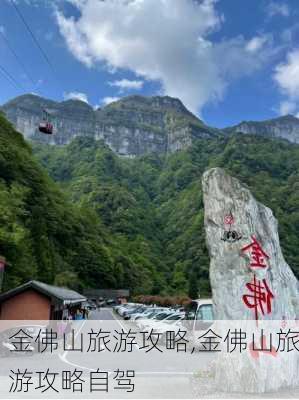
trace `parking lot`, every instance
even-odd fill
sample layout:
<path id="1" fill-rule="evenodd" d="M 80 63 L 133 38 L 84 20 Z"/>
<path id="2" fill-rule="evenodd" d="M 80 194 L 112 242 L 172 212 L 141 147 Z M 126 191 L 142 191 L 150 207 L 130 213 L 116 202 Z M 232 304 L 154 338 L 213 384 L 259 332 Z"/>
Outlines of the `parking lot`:
<path id="1" fill-rule="evenodd" d="M 31 356 L 16 356 L 5 358 L 5 362 L 1 362 L 0 369 L 1 381 L 7 381 L 6 388 L 1 384 L 2 395 L 0 392 L 2 398 L 6 398 L 9 384 L 8 377 L 11 371 L 15 370 L 17 365 L 18 369 L 40 370 L 44 366 L 58 373 L 65 370 L 82 370 L 85 377 L 91 372 L 100 369 L 107 372 L 112 377 L 117 369 L 125 371 L 134 371 L 134 378 L 135 388 L 133 397 L 162 397 L 177 398 L 192 397 L 190 382 L 195 372 L 208 368 L 209 363 L 213 359 L 213 355 L 208 353 L 194 354 L 166 350 L 164 340 L 158 342 L 159 351 L 155 348 L 151 351 L 142 348 L 144 345 L 142 337 L 138 336 L 142 331 L 146 331 L 161 335 L 165 334 L 165 329 L 174 331 L 182 327 L 181 323 L 186 316 L 183 310 L 179 308 L 175 310 L 167 307 L 157 307 L 128 304 L 120 309 L 120 307 L 104 307 L 96 309 L 90 311 L 88 320 L 72 322 L 75 332 L 75 347 L 79 345 L 81 336 L 88 340 L 91 331 L 103 331 L 110 332 L 111 338 L 116 337 L 117 333 L 131 335 L 136 333 L 136 342 L 132 347 L 132 351 L 115 350 L 112 345 L 110 351 L 102 347 L 94 352 L 80 352 L 69 349 L 56 351 L 52 354 L 48 352 Z M 120 397 L 124 397 L 127 393 L 119 393 Z"/>

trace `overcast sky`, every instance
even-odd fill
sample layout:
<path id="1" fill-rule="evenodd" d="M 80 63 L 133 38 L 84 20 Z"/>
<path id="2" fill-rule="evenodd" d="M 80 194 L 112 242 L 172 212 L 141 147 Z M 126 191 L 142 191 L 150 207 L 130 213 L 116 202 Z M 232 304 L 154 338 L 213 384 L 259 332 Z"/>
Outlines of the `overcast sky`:
<path id="1" fill-rule="evenodd" d="M 56 100 L 77 98 L 100 107 L 123 96 L 134 94 L 149 95 L 167 95 L 180 98 L 187 107 L 210 125 L 221 127 L 237 123 L 241 120 L 260 120 L 290 113 L 299 116 L 299 1 L 233 0 L 69 0 L 15 0 L 19 9 L 50 61 L 51 67 L 26 30 L 10 0 L 0 0 L 0 66 L 10 73 L 18 85 L 17 87 L 0 73 L 0 104 L 27 91 Z"/>

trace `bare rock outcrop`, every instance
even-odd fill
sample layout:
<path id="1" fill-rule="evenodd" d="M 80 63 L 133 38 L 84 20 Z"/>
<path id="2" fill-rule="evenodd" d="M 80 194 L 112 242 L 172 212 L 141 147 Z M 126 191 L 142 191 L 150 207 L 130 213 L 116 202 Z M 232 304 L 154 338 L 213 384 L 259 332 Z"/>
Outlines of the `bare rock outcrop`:
<path id="1" fill-rule="evenodd" d="M 270 120 L 260 121 L 244 121 L 239 124 L 235 126 L 224 129 L 228 132 L 236 132 L 246 134 L 250 134 L 259 135 L 271 138 L 282 138 L 287 140 L 293 143 L 299 143 L 299 118 L 292 115 L 281 116 Z"/>
<path id="2" fill-rule="evenodd" d="M 227 174 L 223 169 L 215 168 L 206 171 L 203 177 L 203 191 L 205 211 L 205 224 L 206 238 L 210 256 L 210 276 L 216 320 L 247 320 L 246 324 L 256 323 L 256 319 L 262 322 L 273 323 L 273 321 L 294 320 L 298 317 L 298 281 L 283 256 L 280 245 L 278 233 L 278 223 L 271 210 L 254 199 L 252 193 L 236 179 Z M 229 392 L 256 392 L 261 393 L 299 386 L 299 362 L 298 351 L 287 353 L 280 353 L 272 357 L 265 354 L 254 358 L 249 351 L 242 354 L 220 354 L 215 365 L 216 371 L 216 385 L 219 389 Z"/>
<path id="3" fill-rule="evenodd" d="M 187 148 L 198 138 L 214 137 L 220 134 L 218 130 L 207 126 L 193 114 L 187 110 L 180 100 L 166 96 L 145 97 L 141 96 L 131 96 L 125 97 L 100 109 L 95 110 L 88 104 L 82 101 L 72 99 L 61 102 L 57 102 L 34 95 L 28 94 L 17 97 L 5 104 L 0 108 L 14 125 L 26 138 L 31 140 L 54 145 L 65 145 L 71 142 L 75 137 L 88 137 L 103 141 L 118 155 L 129 157 L 139 156 L 150 153 L 169 154 Z M 43 109 L 49 113 L 50 121 L 53 125 L 53 135 L 41 135 L 38 131 L 39 122 L 43 116 Z"/>

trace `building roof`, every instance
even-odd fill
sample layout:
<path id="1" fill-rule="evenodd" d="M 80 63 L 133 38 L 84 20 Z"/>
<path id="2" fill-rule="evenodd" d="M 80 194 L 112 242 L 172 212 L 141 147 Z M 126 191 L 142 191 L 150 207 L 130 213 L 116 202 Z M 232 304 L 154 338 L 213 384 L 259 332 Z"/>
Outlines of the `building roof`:
<path id="1" fill-rule="evenodd" d="M 86 300 L 86 298 L 75 291 L 65 288 L 55 286 L 43 283 L 38 281 L 32 280 L 16 288 L 10 290 L 0 295 L 0 303 L 7 299 L 28 289 L 33 289 L 47 296 L 63 302 L 65 304 L 78 303 L 82 302 Z"/>

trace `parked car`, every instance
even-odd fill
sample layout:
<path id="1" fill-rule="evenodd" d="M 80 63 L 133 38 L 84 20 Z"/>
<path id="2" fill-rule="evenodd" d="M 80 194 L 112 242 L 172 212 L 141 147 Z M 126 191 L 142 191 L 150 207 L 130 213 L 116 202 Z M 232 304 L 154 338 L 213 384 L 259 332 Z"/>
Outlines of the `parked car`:
<path id="1" fill-rule="evenodd" d="M 131 319 L 131 315 L 139 313 L 144 313 L 142 312 L 146 311 L 147 307 L 143 305 L 138 305 L 138 306 L 131 309 L 125 310 L 123 314 L 123 316 L 125 320 L 129 320 Z"/>
<path id="2" fill-rule="evenodd" d="M 122 306 L 123 307 L 118 308 L 118 314 L 121 316 L 123 316 L 125 312 L 134 308 L 140 304 L 131 303 L 127 303 Z"/>
<path id="3" fill-rule="evenodd" d="M 138 328 L 140 329 L 145 325 L 147 321 L 155 319 L 155 318 L 161 314 L 162 314 L 163 314 L 163 318 L 166 316 L 170 315 L 170 313 L 168 309 L 167 308 L 163 308 L 165 309 L 151 310 L 149 314 L 148 312 L 144 313 L 144 317 L 140 315 L 137 319 L 136 317 L 135 322 Z M 158 318 L 162 318 L 162 315 L 161 316 Z"/>
<path id="4" fill-rule="evenodd" d="M 114 306 L 113 309 L 117 314 L 119 314 L 121 309 L 127 308 L 124 306 L 126 305 L 116 305 L 118 306 Z"/>
<path id="5" fill-rule="evenodd" d="M 204 328 L 208 327 L 212 324 L 214 319 L 213 310 L 213 306 L 212 299 L 199 299 L 191 302 L 186 308 L 186 321 L 190 321 L 189 325 L 191 329 L 199 330 L 199 328 Z"/>
<path id="6" fill-rule="evenodd" d="M 156 322 L 152 324 L 151 329 L 153 329 L 153 332 L 158 333 L 165 334 L 165 332 L 169 331 L 173 331 L 175 332 L 179 330 L 182 326 L 180 322 L 184 319 L 184 314 L 180 313 L 176 313 L 178 314 L 173 314 L 160 321 L 156 321 Z"/>
<path id="7" fill-rule="evenodd" d="M 129 305 L 129 303 L 127 303 L 125 304 L 117 305 L 113 307 L 113 310 L 119 314 L 121 310 L 125 310 Z"/>
<path id="8" fill-rule="evenodd" d="M 112 306 L 116 304 L 116 300 L 114 299 L 107 299 L 106 302 L 107 307 L 108 306 Z"/>
<path id="9" fill-rule="evenodd" d="M 151 315 L 153 316 L 167 309 L 166 307 L 148 307 L 144 312 L 140 313 L 132 314 L 130 319 L 135 321 L 141 319 L 147 319 Z"/>
<path id="10" fill-rule="evenodd" d="M 145 320 L 139 321 L 138 325 L 142 330 L 155 328 L 157 326 L 162 322 L 171 321 L 178 321 L 184 318 L 184 314 L 180 313 L 178 313 L 168 310 L 166 310 L 156 315 L 152 318 Z"/>
<path id="11" fill-rule="evenodd" d="M 213 329 L 214 319 L 213 304 L 212 299 L 199 299 L 191 302 L 186 308 L 186 316 L 182 321 L 182 325 L 188 333 L 188 337 L 189 341 L 195 343 L 197 338 L 209 329 Z"/>

